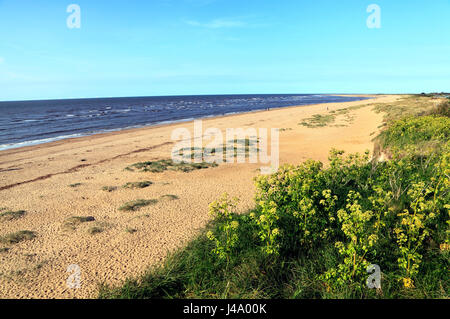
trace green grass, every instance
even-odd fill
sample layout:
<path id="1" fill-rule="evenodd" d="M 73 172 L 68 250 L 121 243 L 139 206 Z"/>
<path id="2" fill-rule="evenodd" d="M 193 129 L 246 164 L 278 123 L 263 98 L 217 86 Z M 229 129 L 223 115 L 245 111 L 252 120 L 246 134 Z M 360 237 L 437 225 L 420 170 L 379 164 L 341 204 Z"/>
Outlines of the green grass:
<path id="1" fill-rule="evenodd" d="M 248 138 L 240 139 L 234 138 L 236 139 L 228 141 L 228 145 L 221 144 L 216 147 L 206 148 L 200 148 L 196 147 L 184 148 L 178 150 L 178 153 L 184 160 L 189 161 L 195 158 L 196 153 L 199 153 L 201 160 L 208 163 L 214 160 L 216 160 L 216 156 L 222 151 L 222 162 L 226 163 L 228 151 L 232 152 L 232 157 L 235 158 L 242 154 L 246 157 L 250 157 L 250 151 L 253 151 L 257 153 L 261 150 L 258 147 L 259 142 L 259 138 Z M 216 162 L 211 164 L 217 166 Z"/>
<path id="2" fill-rule="evenodd" d="M 335 115 L 331 114 L 323 115 L 319 114 L 315 114 L 310 118 L 308 118 L 302 121 L 302 122 L 298 124 L 309 128 L 313 128 L 324 127 L 335 122 Z"/>
<path id="3" fill-rule="evenodd" d="M 165 194 L 167 195 L 162 195 L 160 198 L 162 199 L 175 200 L 179 199 L 179 197 L 175 195 L 169 194 Z"/>
<path id="4" fill-rule="evenodd" d="M 122 186 L 125 188 L 136 189 L 145 188 L 153 184 L 151 181 L 142 181 L 138 182 L 129 182 Z"/>
<path id="5" fill-rule="evenodd" d="M 128 202 L 127 202 L 120 207 L 119 206 L 119 210 L 124 211 L 134 211 L 138 210 L 143 207 L 156 204 L 159 201 L 155 199 L 148 200 L 140 199 L 132 201 Z"/>
<path id="6" fill-rule="evenodd" d="M 74 188 L 78 187 L 82 185 L 82 183 L 74 183 L 67 186 Z"/>
<path id="7" fill-rule="evenodd" d="M 3 221 L 9 221 L 13 220 L 18 219 L 24 216 L 27 213 L 23 210 L 18 210 L 20 211 L 8 211 L 0 213 L 0 220 Z"/>
<path id="8" fill-rule="evenodd" d="M 131 171 L 137 170 L 143 172 L 161 173 L 167 170 L 170 170 L 186 172 L 190 172 L 194 170 L 207 168 L 219 166 L 215 163 L 208 163 L 204 162 L 198 163 L 187 163 L 185 162 L 177 163 L 169 159 L 165 159 L 163 160 L 153 161 L 141 162 L 133 164 L 124 169 Z"/>
<path id="9" fill-rule="evenodd" d="M 424 115 L 432 110 L 436 106 L 436 101 L 432 99 L 426 97 L 416 96 L 407 96 L 397 101 L 390 103 L 385 103 L 375 104 L 374 110 L 379 113 L 384 113 L 384 119 L 385 123 L 391 123 L 403 118 L 407 117 L 411 117 Z"/>
<path id="10" fill-rule="evenodd" d="M 356 110 L 368 106 L 365 104 L 363 105 L 357 105 L 348 107 L 336 110 L 332 110 L 328 112 L 329 113 L 324 115 L 322 114 L 316 114 L 309 118 L 304 119 L 304 120 L 298 124 L 310 128 L 316 128 L 328 126 L 339 127 L 343 127 L 347 125 L 343 124 L 332 125 L 336 120 L 339 116 L 344 116 L 344 121 L 349 124 L 354 121 L 354 116 L 350 111 Z"/>
<path id="11" fill-rule="evenodd" d="M 220 224 L 212 223 L 194 240 L 190 242 L 188 246 L 169 255 L 163 264 L 149 268 L 145 275 L 136 279 L 130 278 L 119 286 L 103 285 L 99 292 L 99 298 L 151 299 L 172 298 L 206 299 L 217 298 L 263 299 L 298 298 L 310 299 L 349 298 L 448 298 L 448 284 L 445 273 L 439 263 L 444 261 L 444 258 L 428 265 L 423 277 L 418 280 L 415 291 L 407 292 L 398 287 L 397 280 L 391 276 L 384 276 L 381 283 L 384 290 L 379 295 L 373 290 L 366 289 L 361 292 L 354 290 L 352 286 L 345 287 L 335 291 L 328 291 L 325 285 L 317 278 L 330 266 L 339 262 L 339 256 L 332 242 L 323 246 L 310 248 L 295 256 L 268 257 L 261 253 L 261 244 L 248 221 L 248 213 L 235 218 L 245 227 L 240 229 L 238 251 L 229 265 L 219 259 L 211 251 L 215 246 L 204 234 L 209 230 L 217 229 Z"/>
<path id="12" fill-rule="evenodd" d="M 281 132 L 288 131 L 292 130 L 292 128 L 291 128 L 280 128 L 277 130 Z"/>
<path id="13" fill-rule="evenodd" d="M 399 120 L 390 125 L 389 129 L 384 131 L 378 136 L 377 140 L 381 145 L 383 149 L 400 150 L 411 153 L 420 154 L 429 154 L 437 151 L 436 149 L 443 146 L 450 136 L 450 118 L 442 116 L 423 116 L 419 117 L 410 117 Z"/>
<path id="14" fill-rule="evenodd" d="M 378 105 L 375 109 L 380 112 L 387 112 L 385 118 L 382 132 L 374 138 L 375 145 L 374 150 L 374 155 L 378 156 L 382 151 L 391 156 L 393 152 L 408 153 L 413 153 L 420 156 L 438 152 L 448 141 L 450 133 L 450 120 L 448 116 L 448 110 L 450 103 L 446 101 L 441 102 L 436 105 L 436 102 L 429 98 L 412 96 L 401 100 L 392 104 L 384 105 Z"/>
<path id="15" fill-rule="evenodd" d="M 97 226 L 93 226 L 89 228 L 88 228 L 87 232 L 91 235 L 94 235 L 102 232 L 105 230 L 101 227 Z"/>
<path id="16" fill-rule="evenodd" d="M 190 298 L 194 298 L 200 296 L 207 298 L 219 297 L 223 296 L 226 286 L 226 278 L 232 279 L 240 276 L 237 272 L 227 273 L 225 270 L 225 264 L 216 260 L 215 256 L 210 253 L 212 246 L 210 241 L 203 234 L 189 244 L 187 248 L 178 251 L 170 255 L 164 264 L 150 269 L 146 275 L 138 280 L 128 280 L 123 286 L 114 288 L 112 287 L 103 286 L 100 293 L 101 298 Z M 246 260 L 249 256 L 253 255 L 252 248 L 254 241 L 252 238 L 246 238 L 245 242 L 241 240 L 241 245 L 247 251 L 239 256 L 242 261 Z M 212 224 L 208 229 L 217 226 Z M 244 235 L 249 232 L 243 232 Z"/>
<path id="17" fill-rule="evenodd" d="M 425 113 L 427 115 L 443 116 L 450 117 L 450 100 L 447 100 L 440 103 L 435 107 Z"/>
<path id="18" fill-rule="evenodd" d="M 117 188 L 116 186 L 104 186 L 103 185 L 102 190 L 108 192 L 112 192 L 118 189 Z"/>
<path id="19" fill-rule="evenodd" d="M 227 146 L 222 145 L 215 148 L 202 148 L 201 155 L 201 159 L 208 162 L 213 161 L 217 161 L 216 157 L 218 156 L 220 150 L 222 151 L 222 155 L 221 162 L 225 163 L 229 162 L 227 158 Z M 242 144 L 240 145 L 231 147 L 232 159 L 236 158 L 243 155 L 247 159 L 250 155 L 250 151 L 253 151 L 257 153 L 261 150 L 253 144 L 249 145 Z M 189 150 L 180 149 L 180 155 L 186 160 L 193 160 L 195 157 L 195 151 L 190 152 Z M 217 166 L 217 163 L 213 162 L 213 167 Z M 233 162 L 234 160 L 229 161 Z"/>
<path id="20" fill-rule="evenodd" d="M 63 222 L 63 224 L 64 228 L 74 230 L 81 224 L 83 223 L 95 221 L 95 218 L 92 216 L 72 216 L 68 218 Z"/>
<path id="21" fill-rule="evenodd" d="M 15 244 L 21 242 L 21 241 L 30 240 L 36 237 L 36 236 L 35 232 L 26 230 L 16 232 L 8 234 L 0 237 L 0 243 L 7 244 Z"/>

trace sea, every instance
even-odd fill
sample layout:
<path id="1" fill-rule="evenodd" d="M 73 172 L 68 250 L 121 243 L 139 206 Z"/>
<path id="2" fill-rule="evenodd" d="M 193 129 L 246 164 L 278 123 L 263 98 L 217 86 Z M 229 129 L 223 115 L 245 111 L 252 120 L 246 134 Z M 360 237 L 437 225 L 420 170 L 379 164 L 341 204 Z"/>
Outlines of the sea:
<path id="1" fill-rule="evenodd" d="M 262 95 L 214 95 L 129 97 L 109 98 L 69 99 L 0 102 L 0 150 L 39 144 L 59 140 L 125 129 L 185 121 L 202 118 L 262 110 L 269 108 L 275 108 L 322 103 L 343 102 L 362 100 L 367 98 L 318 94 L 266 94 Z"/>

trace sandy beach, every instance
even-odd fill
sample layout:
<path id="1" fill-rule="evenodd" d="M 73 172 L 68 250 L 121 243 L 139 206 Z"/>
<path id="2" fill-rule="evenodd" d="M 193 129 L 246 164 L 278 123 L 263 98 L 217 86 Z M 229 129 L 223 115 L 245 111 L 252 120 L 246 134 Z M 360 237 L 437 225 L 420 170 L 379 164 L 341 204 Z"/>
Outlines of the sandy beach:
<path id="1" fill-rule="evenodd" d="M 183 127 L 193 131 L 193 122 L 179 123 L 100 134 L 27 147 L 0 151 L 0 209 L 12 211 L 23 210 L 27 213 L 18 219 L 0 221 L 0 236 L 22 230 L 34 231 L 37 237 L 12 245 L 0 244 L 0 248 L 10 248 L 0 251 L 0 298 L 96 298 L 99 283 L 119 284 L 129 277 L 137 277 L 150 266 L 162 261 L 169 252 L 181 247 L 196 235 L 209 220 L 208 204 L 225 192 L 240 199 L 239 210 L 245 211 L 252 207 L 254 191 L 253 180 L 262 164 L 221 164 L 217 167 L 188 172 L 166 171 L 159 173 L 127 171 L 126 167 L 136 162 L 169 159 L 173 145 L 171 134 L 174 129 Z M 373 151 L 372 139 L 379 130 L 384 115 L 372 110 L 374 104 L 392 102 L 399 99 L 400 95 L 378 95 L 369 100 L 281 108 L 249 113 L 203 119 L 203 130 L 212 126 L 225 132 L 226 128 L 279 128 L 280 163 L 298 164 L 310 158 L 326 162 L 329 151 L 332 147 L 351 152 Z M 334 125 L 316 128 L 311 128 L 297 124 L 315 114 L 329 114 L 334 110 L 356 106 L 344 115 L 337 115 Z M 157 199 L 158 203 L 130 212 L 117 210 L 123 203 L 136 199 Z M 77 289 L 68 288 L 66 282 L 71 273 L 66 270 L 70 264 L 79 265 L 81 272 L 81 287 Z M 73 229 L 65 228 L 65 223 L 71 216 L 93 216 L 96 220 L 79 224 Z M 149 187 L 138 189 L 122 188 L 127 182 L 152 181 Z M 88 230 L 95 225 L 103 231 L 92 235 Z M 101 189 L 105 186 L 113 186 L 118 188 L 110 192 Z M 176 199 L 163 195 L 176 195 Z"/>

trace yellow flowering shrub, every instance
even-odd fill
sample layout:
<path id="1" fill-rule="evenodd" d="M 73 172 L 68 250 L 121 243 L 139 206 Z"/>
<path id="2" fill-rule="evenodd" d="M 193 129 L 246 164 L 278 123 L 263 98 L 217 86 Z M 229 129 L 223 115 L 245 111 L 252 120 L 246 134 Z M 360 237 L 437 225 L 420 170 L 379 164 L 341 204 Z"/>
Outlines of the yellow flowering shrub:
<path id="1" fill-rule="evenodd" d="M 221 259 L 226 259 L 228 265 L 233 253 L 233 250 L 238 242 L 238 234 L 239 222 L 233 218 L 236 213 L 236 206 L 238 202 L 237 198 L 230 199 L 227 193 L 224 193 L 220 199 L 211 203 L 209 207 L 209 211 L 219 226 L 217 232 L 208 231 L 206 235 L 208 239 L 215 242 L 215 247 L 212 251 Z"/>

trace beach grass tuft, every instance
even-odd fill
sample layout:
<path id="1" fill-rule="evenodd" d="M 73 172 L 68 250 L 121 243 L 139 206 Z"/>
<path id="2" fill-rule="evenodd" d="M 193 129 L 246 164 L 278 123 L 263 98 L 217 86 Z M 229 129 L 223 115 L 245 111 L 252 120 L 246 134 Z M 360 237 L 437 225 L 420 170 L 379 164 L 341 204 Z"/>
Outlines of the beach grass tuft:
<path id="1" fill-rule="evenodd" d="M 384 113 L 384 126 L 397 120 L 408 117 L 415 116 L 425 115 L 435 109 L 436 105 L 435 100 L 425 97 L 412 95 L 401 99 L 395 102 L 389 103 L 383 103 L 375 104 L 373 108 L 375 112 L 380 113 Z"/>
<path id="2" fill-rule="evenodd" d="M 93 226 L 89 228 L 88 228 L 87 232 L 91 235 L 94 235 L 102 232 L 105 230 L 101 227 L 97 226 Z"/>
<path id="3" fill-rule="evenodd" d="M 124 211 L 135 211 L 143 207 L 156 204 L 159 201 L 155 199 L 146 200 L 144 199 L 138 199 L 128 202 L 127 202 L 120 207 L 119 206 L 119 210 Z"/>
<path id="4" fill-rule="evenodd" d="M 22 217 L 27 213 L 23 210 L 18 210 L 20 211 L 8 211 L 0 213 L 0 220 L 4 221 L 8 221 L 17 219 Z"/>
<path id="5" fill-rule="evenodd" d="M 104 186 L 103 185 L 102 190 L 108 192 L 112 192 L 118 189 L 117 188 L 116 186 Z"/>
<path id="6" fill-rule="evenodd" d="M 71 216 L 64 221 L 63 225 L 65 228 L 74 230 L 78 226 L 83 223 L 95 221 L 95 218 L 92 216 Z"/>
<path id="7" fill-rule="evenodd" d="M 188 172 L 195 170 L 219 166 L 215 163 L 208 163 L 204 162 L 198 163 L 189 163 L 185 162 L 177 163 L 169 159 L 162 159 L 164 160 L 153 161 L 139 162 L 125 168 L 130 171 L 139 170 L 137 171 L 145 172 L 160 173 L 169 170 Z"/>
<path id="8" fill-rule="evenodd" d="M 338 116 L 344 116 L 344 121 L 351 124 L 354 120 L 354 116 L 349 112 L 355 110 L 368 106 L 365 104 L 363 105 L 357 105 L 330 111 L 328 113 L 330 114 L 321 115 L 323 114 L 314 114 L 311 118 L 307 118 L 297 124 L 310 128 L 316 128 L 328 126 L 338 127 L 342 127 L 347 126 L 342 124 L 332 125 L 336 120 Z"/>
<path id="9" fill-rule="evenodd" d="M 227 162 L 228 152 L 232 152 L 231 157 L 235 158 L 240 155 L 244 155 L 244 156 L 249 158 L 250 152 L 260 152 L 260 149 L 258 148 L 259 138 L 253 137 L 254 138 L 249 138 L 229 140 L 226 146 L 222 144 L 215 147 L 207 148 L 200 148 L 196 147 L 184 148 L 178 150 L 178 154 L 187 161 L 194 159 L 197 153 L 200 155 L 198 155 L 204 162 L 213 162 L 213 167 L 218 165 L 214 161 L 220 151 L 222 155 L 222 160 L 225 164 Z"/>
<path id="10" fill-rule="evenodd" d="M 330 114 L 324 115 L 320 114 L 316 114 L 309 118 L 308 118 L 302 121 L 302 122 L 298 124 L 310 128 L 315 128 L 327 126 L 329 124 L 333 123 L 335 120 L 335 115 Z"/>
<path id="11" fill-rule="evenodd" d="M 441 116 L 450 117 L 450 100 L 445 100 L 447 101 L 443 101 L 435 106 L 435 107 L 425 113 L 425 115 L 430 115 Z"/>
<path id="12" fill-rule="evenodd" d="M 160 198 L 162 199 L 175 200 L 179 199 L 179 197 L 175 195 L 169 194 L 165 194 L 167 195 L 162 195 Z"/>
<path id="13" fill-rule="evenodd" d="M 123 184 L 123 188 L 128 188 L 132 189 L 141 188 L 145 188 L 153 184 L 153 182 L 149 181 L 142 181 L 138 182 L 129 182 L 124 185 Z"/>
<path id="14" fill-rule="evenodd" d="M 293 129 L 291 128 L 279 128 L 278 131 L 280 132 L 289 131 Z"/>
<path id="15" fill-rule="evenodd" d="M 27 230 L 23 230 L 16 232 L 7 234 L 1 237 L 0 238 L 0 242 L 4 244 L 15 244 L 25 240 L 30 240 L 36 237 L 36 236 L 35 232 Z"/>

